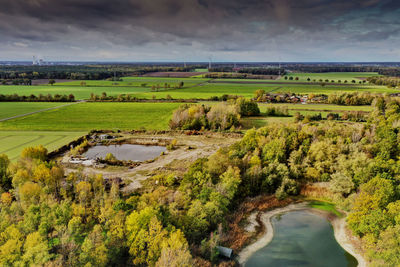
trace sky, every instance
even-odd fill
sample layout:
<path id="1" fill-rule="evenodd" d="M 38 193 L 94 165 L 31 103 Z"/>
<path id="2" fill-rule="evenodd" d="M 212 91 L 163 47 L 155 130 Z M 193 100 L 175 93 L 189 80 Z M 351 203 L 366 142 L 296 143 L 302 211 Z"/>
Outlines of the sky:
<path id="1" fill-rule="evenodd" d="M 209 61 L 241 62 L 245 61 L 268 62 L 347 62 L 400 61 L 400 0 L 0 0 L 0 61 L 11 60 L 31 60 L 34 55 L 48 61 L 124 61 L 128 62 L 145 61 Z"/>

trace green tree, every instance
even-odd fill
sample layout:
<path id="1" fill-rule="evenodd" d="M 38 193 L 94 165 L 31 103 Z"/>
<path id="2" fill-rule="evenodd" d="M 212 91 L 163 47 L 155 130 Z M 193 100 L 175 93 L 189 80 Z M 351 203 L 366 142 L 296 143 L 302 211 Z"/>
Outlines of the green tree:
<path id="1" fill-rule="evenodd" d="M 10 174 L 8 169 L 10 162 L 6 154 L 0 154 L 0 185 L 4 190 L 8 191 L 11 187 L 12 178 Z"/>
<path id="2" fill-rule="evenodd" d="M 95 225 L 92 231 L 84 240 L 81 247 L 80 262 L 85 266 L 107 266 L 108 260 L 107 255 L 108 251 L 105 242 L 105 238 L 102 230 L 100 225 Z"/>
<path id="3" fill-rule="evenodd" d="M 27 267 L 28 266 L 41 266 L 43 265 L 51 259 L 51 255 L 49 252 L 49 248 L 47 242 L 47 240 L 40 235 L 39 232 L 33 232 L 27 236 L 24 246 L 24 253 L 22 257 L 23 260 Z"/>

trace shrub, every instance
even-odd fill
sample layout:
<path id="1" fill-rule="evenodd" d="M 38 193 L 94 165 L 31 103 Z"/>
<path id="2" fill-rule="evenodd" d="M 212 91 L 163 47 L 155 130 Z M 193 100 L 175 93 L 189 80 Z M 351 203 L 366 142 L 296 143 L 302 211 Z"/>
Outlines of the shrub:
<path id="1" fill-rule="evenodd" d="M 237 106 L 239 114 L 242 116 L 256 116 L 260 114 L 260 111 L 257 103 L 253 101 L 245 99 L 246 98 L 238 98 L 236 101 L 235 105 Z"/>
<path id="2" fill-rule="evenodd" d="M 285 117 L 289 116 L 288 109 L 286 106 L 281 106 L 283 107 L 268 107 L 266 111 L 266 115 L 269 116 Z"/>
<path id="3" fill-rule="evenodd" d="M 239 119 L 240 121 L 240 115 L 238 111 L 236 106 L 231 104 L 225 103 L 220 103 L 211 107 L 211 108 L 204 105 L 185 104 L 179 107 L 173 114 L 172 118 L 169 123 L 170 129 L 195 130 L 207 129 L 214 130 L 227 130 L 234 126 L 240 126 Z"/>

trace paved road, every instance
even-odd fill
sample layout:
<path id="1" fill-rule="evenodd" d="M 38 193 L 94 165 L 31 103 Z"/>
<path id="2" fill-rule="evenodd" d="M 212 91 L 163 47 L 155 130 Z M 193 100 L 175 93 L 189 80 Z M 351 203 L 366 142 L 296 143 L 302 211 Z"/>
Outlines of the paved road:
<path id="1" fill-rule="evenodd" d="M 39 110 L 32 112 L 27 113 L 14 116 L 6 118 L 0 119 L 0 123 L 1 122 L 5 121 L 22 117 L 38 113 L 50 110 L 57 109 L 63 107 L 72 105 L 84 102 L 86 101 L 78 101 L 76 102 L 70 103 L 54 107 L 45 109 Z"/>

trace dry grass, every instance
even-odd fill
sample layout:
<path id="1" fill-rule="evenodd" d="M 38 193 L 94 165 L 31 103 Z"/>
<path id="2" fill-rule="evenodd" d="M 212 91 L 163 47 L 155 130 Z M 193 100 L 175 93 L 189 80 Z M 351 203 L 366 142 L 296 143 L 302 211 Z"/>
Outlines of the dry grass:
<path id="1" fill-rule="evenodd" d="M 239 207 L 235 213 L 228 218 L 229 229 L 227 233 L 224 234 L 222 238 L 222 242 L 227 246 L 231 248 L 235 251 L 239 250 L 246 245 L 255 237 L 253 233 L 249 233 L 244 230 L 243 223 L 249 214 L 255 211 L 261 212 L 273 209 L 280 207 L 285 206 L 293 202 L 294 200 L 289 198 L 284 200 L 279 200 L 274 196 L 260 196 L 255 198 L 249 199 L 242 203 Z M 257 234 L 263 233 L 264 229 L 258 229 Z M 257 220 L 259 223 L 259 225 L 264 225 L 259 222 L 259 216 L 257 216 Z"/>

